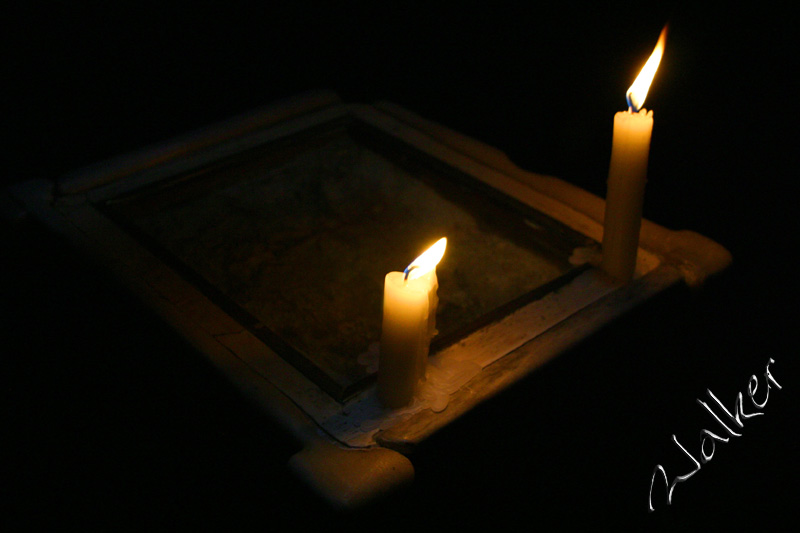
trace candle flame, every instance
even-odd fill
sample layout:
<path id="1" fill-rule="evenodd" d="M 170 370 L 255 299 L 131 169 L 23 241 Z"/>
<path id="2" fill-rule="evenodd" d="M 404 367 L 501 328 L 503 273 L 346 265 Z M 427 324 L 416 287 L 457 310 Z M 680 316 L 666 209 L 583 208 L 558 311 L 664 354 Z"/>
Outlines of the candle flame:
<path id="1" fill-rule="evenodd" d="M 433 270 L 441 260 L 445 252 L 447 241 L 445 236 L 435 243 L 407 266 L 405 271 L 409 280 L 418 278 Z"/>
<path id="2" fill-rule="evenodd" d="M 634 111 L 638 112 L 643 105 L 648 91 L 662 58 L 665 46 L 667 34 L 667 25 L 662 30 L 654 50 L 632 85 L 627 91 L 626 96 L 629 106 Z"/>

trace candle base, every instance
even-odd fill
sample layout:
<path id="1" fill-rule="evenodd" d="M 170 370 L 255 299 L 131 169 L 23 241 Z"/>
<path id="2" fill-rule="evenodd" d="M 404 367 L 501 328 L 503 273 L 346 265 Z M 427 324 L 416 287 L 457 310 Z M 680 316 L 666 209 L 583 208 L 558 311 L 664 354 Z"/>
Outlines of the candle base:
<path id="1" fill-rule="evenodd" d="M 388 386 L 381 386 L 380 371 L 378 377 L 378 391 L 377 395 L 379 401 L 383 407 L 391 409 L 398 409 L 409 406 L 412 402 L 417 388 L 417 383 L 407 389 L 398 390 L 394 387 Z"/>

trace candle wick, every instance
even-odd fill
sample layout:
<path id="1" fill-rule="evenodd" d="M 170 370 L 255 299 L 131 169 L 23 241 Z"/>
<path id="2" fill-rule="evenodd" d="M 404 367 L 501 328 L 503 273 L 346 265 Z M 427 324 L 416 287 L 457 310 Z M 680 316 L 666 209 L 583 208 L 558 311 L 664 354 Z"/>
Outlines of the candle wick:
<path id="1" fill-rule="evenodd" d="M 404 281 L 408 282 L 407 281 L 410 273 L 413 269 L 419 268 L 419 266 L 417 265 L 410 265 L 405 269 L 404 274 Z"/>
<path id="2" fill-rule="evenodd" d="M 626 101 L 628 105 L 628 110 L 630 113 L 637 112 L 640 110 L 632 103 L 631 99 L 631 95 L 632 93 L 630 91 L 626 93 Z"/>

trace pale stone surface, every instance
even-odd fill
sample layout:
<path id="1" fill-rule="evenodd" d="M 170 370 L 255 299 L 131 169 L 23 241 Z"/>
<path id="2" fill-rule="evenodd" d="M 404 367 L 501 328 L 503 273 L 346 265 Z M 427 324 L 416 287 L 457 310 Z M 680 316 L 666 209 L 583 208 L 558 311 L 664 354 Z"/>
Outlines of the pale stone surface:
<path id="1" fill-rule="evenodd" d="M 368 446 L 374 444 L 377 433 L 390 431 L 395 426 L 409 428 L 406 421 L 414 419 L 417 425 L 424 426 L 424 431 L 416 427 L 408 432 L 415 435 L 403 443 L 401 452 L 421 441 L 416 435 L 429 435 L 463 412 L 459 398 L 467 384 L 475 388 L 481 398 L 484 389 L 474 384 L 484 369 L 509 355 L 522 346 L 618 289 L 619 285 L 606 277 L 601 271 L 589 269 L 564 286 L 498 320 L 437 353 L 429 358 L 425 380 L 420 382 L 412 402 L 408 405 L 398 409 L 387 409 L 378 402 L 372 388 L 347 402 L 342 411 L 318 420 L 324 429 L 336 439 L 351 446 Z M 456 400 L 453 408 L 448 407 L 452 398 Z"/>

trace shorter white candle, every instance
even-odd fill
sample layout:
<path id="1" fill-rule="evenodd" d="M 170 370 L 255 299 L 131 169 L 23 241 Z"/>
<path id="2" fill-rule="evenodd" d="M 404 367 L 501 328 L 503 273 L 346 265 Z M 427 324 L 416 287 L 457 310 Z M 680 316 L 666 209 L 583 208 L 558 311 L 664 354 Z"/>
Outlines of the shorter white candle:
<path id="1" fill-rule="evenodd" d="M 430 340 L 435 334 L 435 317 L 438 304 L 436 266 L 443 256 L 446 246 L 446 238 L 442 238 L 411 263 L 404 272 L 390 272 L 385 276 L 382 328 L 378 376 L 378 397 L 383 404 L 393 409 L 411 403 L 418 382 L 425 376 Z"/>
<path id="2" fill-rule="evenodd" d="M 614 120 L 612 152 L 608 176 L 602 248 L 602 269 L 616 279 L 627 282 L 634 276 L 638 247 L 650 144 L 653 125 L 653 114 L 642 108 L 648 90 L 662 57 L 666 39 L 666 26 L 662 31 L 655 48 L 639 75 L 627 92 L 629 110 L 616 113 Z"/>

